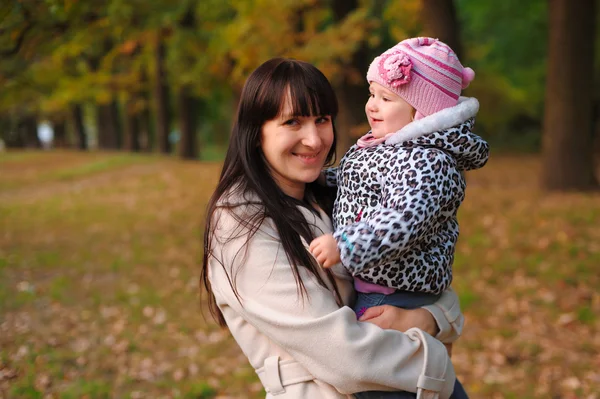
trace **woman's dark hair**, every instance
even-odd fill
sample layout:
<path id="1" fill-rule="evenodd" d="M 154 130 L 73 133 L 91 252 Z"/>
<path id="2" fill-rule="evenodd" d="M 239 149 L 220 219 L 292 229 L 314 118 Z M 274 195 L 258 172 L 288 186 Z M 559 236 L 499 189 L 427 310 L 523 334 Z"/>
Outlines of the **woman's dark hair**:
<path id="1" fill-rule="evenodd" d="M 307 184 L 304 201 L 300 202 L 284 194 L 271 176 L 260 145 L 262 127 L 266 121 L 272 120 L 279 115 L 285 102 L 290 98 L 293 116 L 331 116 L 332 124 L 338 112 L 338 104 L 334 91 L 326 77 L 314 66 L 305 62 L 282 58 L 274 58 L 262 64 L 248 78 L 244 86 L 219 182 L 208 204 L 204 234 L 204 249 L 201 281 L 208 293 L 209 309 L 214 318 L 224 327 L 225 321 L 216 304 L 208 276 L 208 263 L 213 254 L 212 241 L 217 221 L 214 213 L 220 209 L 228 211 L 248 234 L 246 244 L 260 227 L 266 218 L 270 218 L 278 231 L 282 246 L 289 260 L 300 294 L 304 297 L 306 290 L 299 273 L 299 268 L 304 267 L 314 274 L 320 284 L 325 285 L 318 272 L 319 267 L 302 244 L 301 237 L 309 243 L 314 238 L 308 223 L 298 208 L 302 204 L 310 209 L 311 202 L 316 204 L 330 214 L 333 201 L 332 192 L 315 182 Z M 256 213 L 242 217 L 232 209 L 250 204 L 239 199 L 256 197 Z M 326 160 L 326 165 L 332 165 L 335 159 L 335 125 L 333 125 L 334 139 Z M 239 300 L 235 279 L 221 263 L 227 274 L 230 286 Z M 339 293 L 331 272 L 326 271 L 339 299 Z"/>

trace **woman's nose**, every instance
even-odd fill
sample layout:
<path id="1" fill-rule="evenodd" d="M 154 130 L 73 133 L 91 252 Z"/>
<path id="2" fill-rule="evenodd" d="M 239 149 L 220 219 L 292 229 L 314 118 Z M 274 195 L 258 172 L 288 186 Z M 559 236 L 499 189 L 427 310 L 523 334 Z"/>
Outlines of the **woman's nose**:
<path id="1" fill-rule="evenodd" d="M 321 138 L 319 134 L 318 126 L 314 123 L 310 123 L 305 126 L 303 139 L 302 142 L 305 146 L 312 148 L 318 148 L 321 144 Z"/>

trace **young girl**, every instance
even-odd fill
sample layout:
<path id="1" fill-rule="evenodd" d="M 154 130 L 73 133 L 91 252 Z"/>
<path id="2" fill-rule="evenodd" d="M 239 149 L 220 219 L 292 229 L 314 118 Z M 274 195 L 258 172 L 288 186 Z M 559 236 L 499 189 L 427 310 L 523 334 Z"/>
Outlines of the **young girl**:
<path id="1" fill-rule="evenodd" d="M 446 44 L 432 38 L 412 38 L 401 42 L 374 59 L 367 73 L 370 95 L 365 108 L 371 131 L 360 139 L 343 157 L 338 168 L 326 169 L 325 176 L 328 185 L 338 185 L 338 191 L 333 214 L 334 233 L 321 236 L 311 242 L 310 249 L 322 266 L 327 268 L 341 262 L 353 276 L 358 298 L 354 308 L 360 318 L 369 307 L 385 304 L 406 308 L 425 306 L 435 302 L 452 281 L 452 266 L 458 234 L 457 210 L 464 198 L 466 183 L 461 171 L 481 168 L 488 160 L 489 146 L 483 139 L 471 132 L 479 105 L 477 99 L 460 97 L 461 90 L 467 87 L 475 75 L 472 69 L 463 67 L 455 54 Z"/>

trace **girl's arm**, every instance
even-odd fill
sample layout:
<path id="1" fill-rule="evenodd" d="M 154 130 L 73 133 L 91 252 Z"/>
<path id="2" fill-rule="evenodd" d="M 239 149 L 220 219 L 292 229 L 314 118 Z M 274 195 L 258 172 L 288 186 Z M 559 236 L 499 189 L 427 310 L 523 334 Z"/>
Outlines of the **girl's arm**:
<path id="1" fill-rule="evenodd" d="M 331 168 L 327 168 L 322 171 L 320 176 L 319 177 L 319 183 L 326 186 L 331 187 L 336 187 L 337 185 L 337 177 L 338 167 L 329 167 Z"/>
<path id="2" fill-rule="evenodd" d="M 402 390 L 415 392 L 419 383 L 431 387 L 432 377 L 439 379 L 437 383 L 441 398 L 448 398 L 452 392 L 455 379 L 454 370 L 444 347 L 439 341 L 417 329 L 412 329 L 405 334 L 394 330 L 384 330 L 372 324 L 358 322 L 352 308 L 338 306 L 330 289 L 319 285 L 313 275 L 303 268 L 299 267 L 299 274 L 306 288 L 305 295 L 299 295 L 297 283 L 288 260 L 275 233 L 269 228 L 266 232 L 261 230 L 244 246 L 245 238 L 234 239 L 225 245 L 223 251 L 214 251 L 221 261 L 211 263 L 210 278 L 218 304 L 226 318 L 238 315 L 298 361 L 316 378 L 334 386 L 342 393 L 349 394 L 356 392 L 372 390 Z M 230 276 L 235 276 L 236 285 L 235 290 L 240 296 L 239 301 L 230 283 Z M 436 376 L 430 374 L 431 366 L 443 371 Z"/>

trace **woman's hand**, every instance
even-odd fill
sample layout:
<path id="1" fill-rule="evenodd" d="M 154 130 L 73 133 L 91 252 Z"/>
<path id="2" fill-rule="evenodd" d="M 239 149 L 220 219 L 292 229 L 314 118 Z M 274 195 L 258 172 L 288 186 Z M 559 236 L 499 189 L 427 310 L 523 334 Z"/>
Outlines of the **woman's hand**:
<path id="1" fill-rule="evenodd" d="M 423 308 L 409 309 L 404 309 L 389 305 L 379 306 L 368 308 L 358 320 L 372 323 L 384 329 L 393 329 L 404 332 L 413 327 L 419 328 L 434 337 L 438 334 L 439 330 L 438 326 L 433 316 L 430 312 Z"/>

